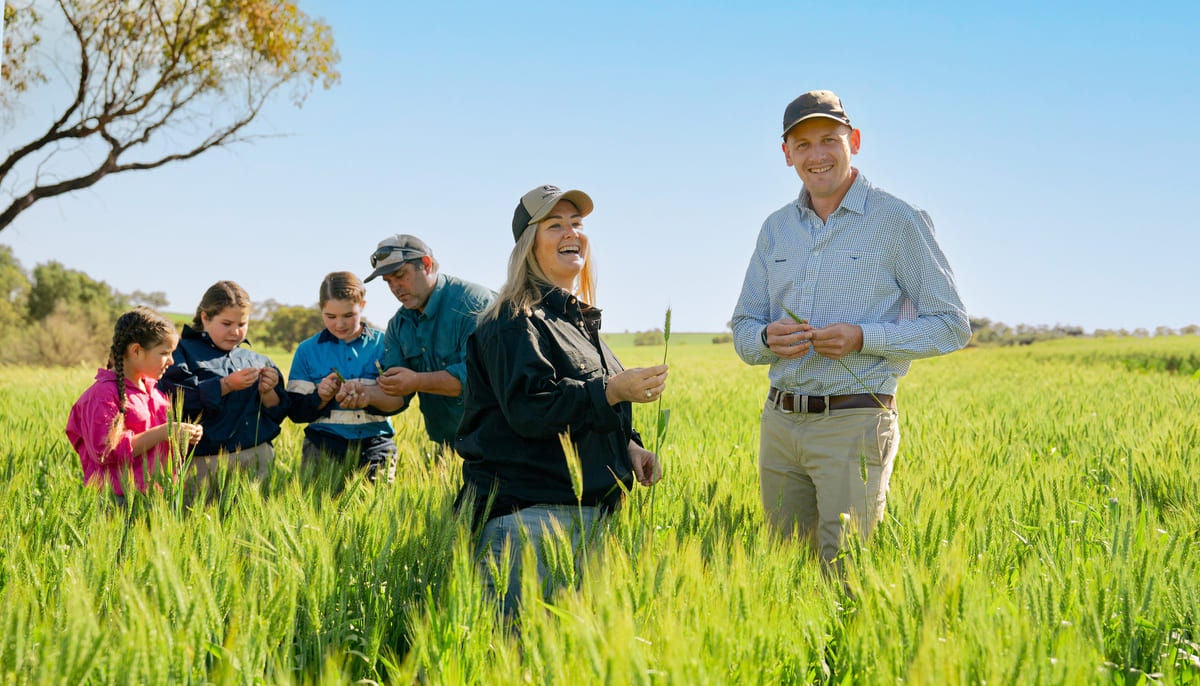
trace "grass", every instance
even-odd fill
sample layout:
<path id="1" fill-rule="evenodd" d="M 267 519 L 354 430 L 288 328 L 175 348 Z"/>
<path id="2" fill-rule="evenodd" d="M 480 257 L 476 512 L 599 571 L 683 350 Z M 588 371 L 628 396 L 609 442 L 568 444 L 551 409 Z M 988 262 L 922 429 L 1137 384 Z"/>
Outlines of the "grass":
<path id="1" fill-rule="evenodd" d="M 846 588 L 828 583 L 806 551 L 767 537 L 756 490 L 758 416 L 767 389 L 766 370 L 740 364 L 730 347 L 676 333 L 671 338 L 671 440 L 663 448 L 667 471 L 651 510 L 648 490 L 638 488 L 608 526 L 597 554 L 587 556 L 580 591 L 567 590 L 525 616 L 519 636 L 497 629 L 493 606 L 481 597 L 468 534 L 452 512 L 460 470 L 455 457 L 429 460 L 418 415 L 410 410 L 396 419 L 400 460 L 396 483 L 375 485 L 332 468 L 310 476 L 299 472 L 300 428 L 288 424 L 278 442 L 277 473 L 262 487 L 235 478 L 220 501 L 187 511 L 154 494 L 122 513 L 79 484 L 79 465 L 62 432 L 68 408 L 95 372 L 0 367 L 0 683 L 339 683 L 362 680 L 396 683 L 909 683 L 926 684 L 1199 683 L 1200 649 L 1200 379 L 1127 361 L 1192 355 L 1197 339 L 1062 340 L 1017 348 L 974 349 L 914 364 L 898 395 L 903 437 L 886 518 L 870 542 L 848 551 Z M 635 347 L 615 336 L 614 349 L 628 367 L 660 362 L 662 347 Z M 655 407 L 638 405 L 634 416 L 641 427 L 653 426 Z M 286 370 L 286 355 L 271 355 Z"/>

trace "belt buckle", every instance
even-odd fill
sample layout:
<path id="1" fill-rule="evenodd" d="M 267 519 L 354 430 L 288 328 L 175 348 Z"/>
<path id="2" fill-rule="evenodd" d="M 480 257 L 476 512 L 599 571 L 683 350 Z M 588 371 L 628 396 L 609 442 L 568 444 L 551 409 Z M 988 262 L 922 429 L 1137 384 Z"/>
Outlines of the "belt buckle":
<path id="1" fill-rule="evenodd" d="M 777 389 L 774 404 L 777 410 L 784 414 L 791 414 L 795 411 L 784 408 L 784 403 L 785 397 L 789 394 Z"/>

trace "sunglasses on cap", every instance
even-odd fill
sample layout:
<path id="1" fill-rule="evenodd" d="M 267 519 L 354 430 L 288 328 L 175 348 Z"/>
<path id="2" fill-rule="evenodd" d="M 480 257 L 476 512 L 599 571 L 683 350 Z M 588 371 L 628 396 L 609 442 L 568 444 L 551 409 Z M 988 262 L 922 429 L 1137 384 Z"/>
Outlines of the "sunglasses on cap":
<path id="1" fill-rule="evenodd" d="M 409 261 L 419 259 L 425 255 L 421 252 L 410 249 L 412 248 L 393 246 L 384 246 L 379 248 L 371 255 L 370 260 L 371 267 L 375 268 L 379 261 L 383 260 L 395 252 L 401 252 L 404 260 Z"/>

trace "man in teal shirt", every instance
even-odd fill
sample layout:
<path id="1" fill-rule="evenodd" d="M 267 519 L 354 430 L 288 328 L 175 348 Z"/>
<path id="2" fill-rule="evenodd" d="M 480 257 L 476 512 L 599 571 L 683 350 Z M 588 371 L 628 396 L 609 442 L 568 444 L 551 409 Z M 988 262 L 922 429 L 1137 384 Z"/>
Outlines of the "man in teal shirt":
<path id="1" fill-rule="evenodd" d="M 381 373 L 375 386 L 346 383 L 338 394 L 338 403 L 361 407 L 371 406 L 388 413 L 406 409 L 414 394 L 418 394 L 428 436 L 435 443 L 452 444 L 463 411 L 462 392 L 466 377 L 465 354 L 467 339 L 475 330 L 477 315 L 491 303 L 494 293 L 485 287 L 440 273 L 438 264 L 427 244 L 416 236 L 396 234 L 380 242 L 371 257 L 372 273 L 364 281 L 382 277 L 402 306 L 390 321 L 385 334 Z"/>

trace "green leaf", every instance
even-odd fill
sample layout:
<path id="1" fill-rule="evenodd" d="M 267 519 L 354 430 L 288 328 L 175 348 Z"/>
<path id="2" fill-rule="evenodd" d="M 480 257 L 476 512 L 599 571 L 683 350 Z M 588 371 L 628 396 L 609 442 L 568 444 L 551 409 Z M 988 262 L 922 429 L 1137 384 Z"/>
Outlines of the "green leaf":
<path id="1" fill-rule="evenodd" d="M 656 430 L 656 453 L 664 442 L 669 423 L 671 410 L 669 408 L 659 410 L 658 419 Z"/>

